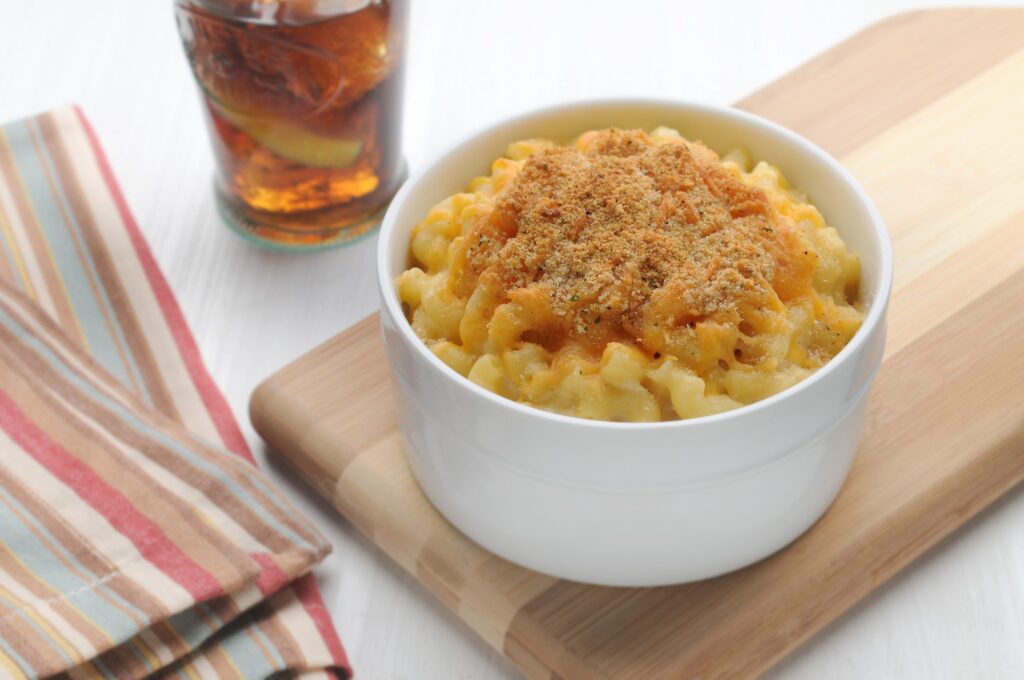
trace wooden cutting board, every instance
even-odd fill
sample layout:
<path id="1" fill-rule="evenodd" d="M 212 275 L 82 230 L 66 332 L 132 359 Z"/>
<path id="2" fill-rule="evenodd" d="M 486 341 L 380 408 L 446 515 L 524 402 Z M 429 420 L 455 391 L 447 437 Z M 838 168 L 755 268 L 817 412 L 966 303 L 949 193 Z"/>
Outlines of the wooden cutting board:
<path id="1" fill-rule="evenodd" d="M 441 518 L 420 492 L 404 460 L 393 410 L 388 368 L 375 316 L 367 319 L 272 376 L 254 393 L 250 411 L 258 432 L 348 519 L 530 678 L 624 678 L 741 677 L 759 674 L 1024 478 L 1024 36 L 1024 10 L 942 10 L 900 15 L 870 28 L 738 104 L 800 132 L 843 160 L 874 197 L 891 231 L 897 260 L 886 357 L 872 393 L 864 442 L 848 482 L 832 508 L 809 532 L 777 555 L 738 572 L 704 582 L 669 588 L 621 589 L 586 586 L 558 580 L 517 567 L 482 550 Z"/>

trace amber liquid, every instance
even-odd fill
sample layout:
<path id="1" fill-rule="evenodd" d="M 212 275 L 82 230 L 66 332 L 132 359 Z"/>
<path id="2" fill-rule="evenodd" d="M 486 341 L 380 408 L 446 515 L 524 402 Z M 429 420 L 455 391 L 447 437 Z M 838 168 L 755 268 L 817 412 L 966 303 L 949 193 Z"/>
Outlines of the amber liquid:
<path id="1" fill-rule="evenodd" d="M 176 0 L 179 27 L 191 66 L 204 95 L 218 171 L 217 192 L 221 210 L 231 225 L 256 239 L 289 247 L 307 247 L 348 240 L 376 226 L 376 214 L 386 205 L 405 175 L 400 149 L 404 41 L 408 0 L 339 3 L 357 9 L 337 14 L 337 3 L 310 0 Z"/>

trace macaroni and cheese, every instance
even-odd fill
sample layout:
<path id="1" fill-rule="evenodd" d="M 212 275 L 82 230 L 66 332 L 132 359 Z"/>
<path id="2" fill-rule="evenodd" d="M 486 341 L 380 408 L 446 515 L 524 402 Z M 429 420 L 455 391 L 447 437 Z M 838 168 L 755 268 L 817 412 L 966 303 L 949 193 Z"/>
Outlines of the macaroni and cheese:
<path id="1" fill-rule="evenodd" d="M 513 142 L 488 175 L 474 179 L 465 190 L 438 203 L 411 233 L 410 268 L 397 278 L 398 293 L 414 331 L 444 363 L 468 379 L 507 398 L 563 414 L 596 419 L 639 422 L 688 418 L 721 412 L 763 399 L 804 379 L 843 348 L 864 318 L 858 309 L 859 261 L 806 197 L 788 185 L 778 169 L 762 161 L 753 166 L 743 149 L 719 158 L 712 150 L 665 127 L 650 132 L 612 129 L 587 132 L 565 147 L 543 139 Z"/>

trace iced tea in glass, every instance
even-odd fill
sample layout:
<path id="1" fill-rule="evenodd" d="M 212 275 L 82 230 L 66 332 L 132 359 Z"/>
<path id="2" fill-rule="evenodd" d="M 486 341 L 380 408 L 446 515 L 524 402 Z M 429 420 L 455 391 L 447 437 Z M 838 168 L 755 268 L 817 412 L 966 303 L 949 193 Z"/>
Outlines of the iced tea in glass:
<path id="1" fill-rule="evenodd" d="M 202 93 L 217 165 L 216 195 L 221 214 L 236 231 L 265 245 L 293 248 L 318 247 L 346 242 L 374 228 L 381 212 L 405 176 L 400 147 L 402 91 L 408 0 L 174 0 L 177 20 L 187 56 Z"/>

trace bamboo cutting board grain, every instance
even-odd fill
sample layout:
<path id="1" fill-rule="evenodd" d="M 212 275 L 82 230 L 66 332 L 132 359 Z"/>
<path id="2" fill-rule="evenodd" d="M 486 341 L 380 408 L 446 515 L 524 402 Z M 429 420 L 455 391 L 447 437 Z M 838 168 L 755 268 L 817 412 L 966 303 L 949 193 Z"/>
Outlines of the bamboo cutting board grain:
<path id="1" fill-rule="evenodd" d="M 824 518 L 794 544 L 754 566 L 708 581 L 670 588 L 613 589 L 564 582 L 517 567 L 482 550 L 446 523 L 423 497 L 404 462 L 391 399 L 389 373 L 375 316 L 365 320 L 269 378 L 254 394 L 250 408 L 257 431 L 356 526 L 428 588 L 474 630 L 532 678 L 622 678 L 743 677 L 757 675 L 1024 478 L 1024 198 L 1020 140 L 1024 124 L 1024 10 L 950 10 L 905 14 L 875 25 L 740 103 L 745 108 L 799 131 L 841 159 L 873 195 L 891 231 L 897 260 L 886 357 L 873 390 L 863 444 L 846 487 Z"/>

